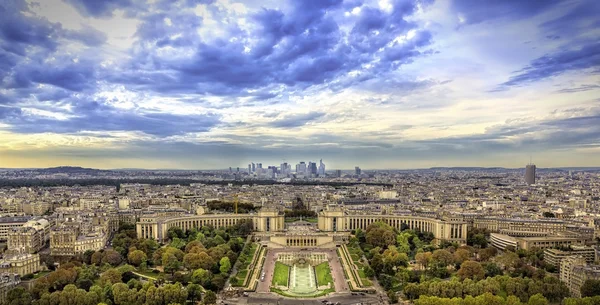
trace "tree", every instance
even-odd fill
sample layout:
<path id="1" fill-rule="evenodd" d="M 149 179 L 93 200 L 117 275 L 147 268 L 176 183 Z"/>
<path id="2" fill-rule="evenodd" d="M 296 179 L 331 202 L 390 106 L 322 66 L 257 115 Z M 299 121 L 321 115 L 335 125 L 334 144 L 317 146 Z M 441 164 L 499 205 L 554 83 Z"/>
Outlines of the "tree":
<path id="1" fill-rule="evenodd" d="M 228 257 L 223 257 L 220 261 L 219 266 L 220 264 L 220 272 L 224 274 L 226 274 L 230 271 L 231 267 L 231 263 Z"/>
<path id="2" fill-rule="evenodd" d="M 593 280 L 589 279 L 591 280 L 586 280 L 583 284 L 580 289 L 581 295 L 583 297 L 587 297 L 600 296 L 600 280 Z"/>
<path id="3" fill-rule="evenodd" d="M 146 253 L 140 250 L 136 250 L 129 252 L 127 257 L 130 264 L 134 265 L 135 266 L 140 266 L 142 263 L 147 261 L 147 257 Z"/>
<path id="4" fill-rule="evenodd" d="M 487 261 L 492 258 L 496 256 L 498 251 L 497 250 L 495 247 L 488 247 L 490 248 L 481 249 L 479 252 L 479 256 L 480 260 L 485 261 Z"/>
<path id="5" fill-rule="evenodd" d="M 409 238 L 414 237 L 408 232 L 413 232 L 411 231 L 406 231 L 401 233 L 396 236 L 396 242 L 398 250 L 399 251 L 405 253 L 409 253 L 411 250 L 410 241 L 409 243 Z"/>
<path id="6" fill-rule="evenodd" d="M 103 253 L 99 251 L 92 254 L 90 259 L 91 263 L 97 265 L 101 264 L 103 255 Z"/>
<path id="7" fill-rule="evenodd" d="M 458 272 L 458 276 L 462 279 L 470 278 L 476 281 L 483 279 L 485 276 L 485 272 L 481 264 L 477 262 L 468 260 L 463 262 Z"/>
<path id="8" fill-rule="evenodd" d="M 556 217 L 555 214 L 554 214 L 551 212 L 547 212 L 549 211 L 543 213 L 543 215 L 544 217 L 549 218 L 554 218 Z"/>
<path id="9" fill-rule="evenodd" d="M 167 232 L 167 237 L 172 240 L 172 239 L 177 238 L 185 238 L 185 234 L 182 229 L 176 226 L 169 228 Z"/>
<path id="10" fill-rule="evenodd" d="M 471 254 L 469 250 L 460 248 L 456 250 L 453 255 L 454 259 L 454 262 L 458 264 L 461 264 L 466 261 L 471 257 Z"/>
<path id="11" fill-rule="evenodd" d="M 66 285 L 75 283 L 77 276 L 77 272 L 72 268 L 67 269 L 67 268 L 62 267 L 47 275 L 47 280 L 51 287 L 55 290 L 62 290 Z"/>
<path id="12" fill-rule="evenodd" d="M 416 262 L 422 266 L 426 271 L 428 267 L 432 260 L 432 253 L 430 252 L 420 252 L 416 254 L 415 258 Z"/>
<path id="13" fill-rule="evenodd" d="M 161 286 L 162 290 L 164 299 L 164 304 L 185 304 L 188 297 L 188 293 L 186 289 L 184 289 L 181 283 L 175 283 L 173 284 L 167 284 L 162 287 Z"/>
<path id="14" fill-rule="evenodd" d="M 503 273 L 500 267 L 498 267 L 498 265 L 492 262 L 488 263 L 486 263 L 484 267 L 485 273 L 485 277 L 494 277 L 498 275 L 502 275 Z"/>
<path id="15" fill-rule="evenodd" d="M 91 264 L 91 259 L 92 255 L 96 252 L 93 250 L 87 250 L 83 253 L 82 258 L 83 263 L 88 264 L 88 265 Z"/>
<path id="16" fill-rule="evenodd" d="M 204 269 L 200 268 L 193 272 L 191 279 L 193 283 L 201 285 L 205 285 L 210 279 L 211 273 L 208 271 Z"/>
<path id="17" fill-rule="evenodd" d="M 393 290 L 389 290 L 388 289 L 387 294 L 390 304 L 394 304 L 398 303 L 398 298 L 396 294 Z"/>
<path id="18" fill-rule="evenodd" d="M 404 267 L 408 266 L 408 261 L 409 259 L 406 253 L 402 253 L 398 251 L 398 249 L 394 246 L 389 246 L 383 253 L 382 258 L 383 266 L 383 270 L 386 274 L 393 275 L 396 268 L 401 266 Z"/>
<path id="19" fill-rule="evenodd" d="M 200 285 L 191 283 L 187 286 L 188 296 L 188 300 L 192 302 L 192 304 L 196 304 L 194 303 L 201 298 L 202 288 Z"/>
<path id="20" fill-rule="evenodd" d="M 113 250 L 109 249 L 108 249 L 103 252 L 102 261 L 102 263 L 109 264 L 113 266 L 117 266 L 122 262 L 122 258 L 121 254 Z"/>
<path id="21" fill-rule="evenodd" d="M 181 262 L 175 259 L 170 259 L 165 263 L 167 264 L 163 264 L 164 268 L 164 271 L 171 274 L 172 275 L 181 268 Z"/>
<path id="22" fill-rule="evenodd" d="M 216 304 L 217 299 L 215 293 L 211 291 L 207 291 L 204 296 L 204 299 L 203 303 L 207 305 L 214 304 Z"/>
<path id="23" fill-rule="evenodd" d="M 548 300 L 541 294 L 535 294 L 530 297 L 527 304 L 530 305 L 548 305 Z"/>
<path id="24" fill-rule="evenodd" d="M 6 303 L 4 304 L 13 305 L 30 305 L 32 301 L 32 297 L 28 290 L 23 287 L 18 286 L 18 287 L 8 290 L 7 294 L 6 295 Z"/>
<path id="25" fill-rule="evenodd" d="M 375 273 L 373 269 L 369 266 L 365 266 L 364 268 L 364 272 L 365 276 L 369 278 L 373 278 L 375 275 Z"/>
<path id="26" fill-rule="evenodd" d="M 103 273 L 102 274 L 100 278 L 102 281 L 110 283 L 111 285 L 113 284 L 120 283 L 122 279 L 122 274 L 116 269 L 112 268 L 107 270 Z"/>
<path id="27" fill-rule="evenodd" d="M 502 265 L 505 270 L 510 270 L 516 268 L 518 263 L 520 262 L 520 258 L 519 257 L 516 253 L 507 251 L 508 252 L 504 252 L 501 256 L 496 257 L 496 261 Z"/>
<path id="28" fill-rule="evenodd" d="M 192 270 L 200 268 L 201 266 L 205 266 L 205 265 L 202 260 L 206 258 L 202 256 L 198 253 L 189 253 L 184 255 L 183 262 L 184 267 L 190 270 Z M 205 252 L 202 253 L 206 254 Z"/>
<path id="29" fill-rule="evenodd" d="M 438 249 L 433 252 L 432 257 L 432 262 L 437 265 L 441 267 L 446 267 L 451 264 L 454 260 L 454 258 L 452 254 L 448 251 L 444 249 Z"/>
<path id="30" fill-rule="evenodd" d="M 185 246 L 185 253 L 197 253 L 202 251 L 206 251 L 206 249 L 204 245 L 199 241 L 198 240 L 194 240 L 190 242 Z"/>
<path id="31" fill-rule="evenodd" d="M 382 222 L 375 222 L 368 227 L 366 233 L 366 242 L 374 247 L 379 247 L 383 249 L 387 248 L 387 247 L 396 243 L 396 237 L 394 231 L 392 227 Z"/>

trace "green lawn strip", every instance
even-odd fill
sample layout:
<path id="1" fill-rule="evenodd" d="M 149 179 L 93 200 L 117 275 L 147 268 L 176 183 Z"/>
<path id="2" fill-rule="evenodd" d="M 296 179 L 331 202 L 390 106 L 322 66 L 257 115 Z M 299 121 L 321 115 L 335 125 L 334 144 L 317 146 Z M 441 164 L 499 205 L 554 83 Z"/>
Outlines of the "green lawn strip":
<path id="1" fill-rule="evenodd" d="M 274 273 L 272 283 L 275 286 L 288 286 L 288 279 L 290 267 L 289 266 L 277 261 L 275 265 Z"/>
<path id="2" fill-rule="evenodd" d="M 269 291 L 274 292 L 286 297 L 295 298 L 314 298 L 323 296 L 336 291 L 335 290 L 334 288 L 330 288 L 322 291 L 317 294 L 313 295 L 305 296 L 301 296 L 290 294 L 286 292 L 276 288 L 271 287 Z"/>
<path id="3" fill-rule="evenodd" d="M 162 273 L 154 273 L 150 271 L 145 271 L 135 270 L 136 273 L 140 274 L 153 279 L 157 279 L 157 277 Z"/>
<path id="4" fill-rule="evenodd" d="M 239 278 L 243 281 L 242 286 L 246 287 L 249 283 L 247 282 L 252 279 L 253 271 L 256 270 L 257 266 L 256 264 L 260 262 L 259 260 L 261 256 L 262 251 L 264 250 L 263 247 L 259 247 L 259 245 L 255 243 L 252 243 L 251 251 L 249 252 L 253 255 L 251 260 L 249 260 L 248 264 L 246 267 L 246 273 L 244 277 Z M 251 262 L 253 267 L 253 269 L 251 270 L 247 270 Z"/>
<path id="5" fill-rule="evenodd" d="M 50 273 L 52 271 L 41 271 L 33 275 L 33 279 L 37 279 L 46 275 Z"/>
<path id="6" fill-rule="evenodd" d="M 332 283 L 333 283 L 333 279 L 331 274 L 331 270 L 329 265 L 327 261 L 315 266 L 315 270 L 317 278 L 317 282 L 319 286 L 329 285 L 327 284 Z"/>
<path id="7" fill-rule="evenodd" d="M 359 265 L 361 266 L 358 270 L 354 268 L 350 265 L 349 268 L 351 271 L 352 276 L 356 283 L 359 287 L 364 287 L 366 286 L 363 280 L 363 277 L 360 276 L 360 272 L 363 268 L 361 263 L 354 260 L 350 257 L 349 251 L 348 247 L 346 247 L 346 251 L 341 250 L 344 253 L 345 257 L 349 264 L 353 264 L 358 266 Z M 369 280 L 369 284 L 371 284 Z"/>
<path id="8" fill-rule="evenodd" d="M 359 279 L 357 277 L 353 268 L 352 267 L 352 261 L 348 255 L 347 251 L 347 247 L 345 251 L 343 247 L 342 248 L 340 251 L 341 253 L 344 257 L 343 262 L 345 259 L 345 264 L 346 264 L 352 278 L 356 284 L 357 285 L 360 287 L 361 283 Z"/>

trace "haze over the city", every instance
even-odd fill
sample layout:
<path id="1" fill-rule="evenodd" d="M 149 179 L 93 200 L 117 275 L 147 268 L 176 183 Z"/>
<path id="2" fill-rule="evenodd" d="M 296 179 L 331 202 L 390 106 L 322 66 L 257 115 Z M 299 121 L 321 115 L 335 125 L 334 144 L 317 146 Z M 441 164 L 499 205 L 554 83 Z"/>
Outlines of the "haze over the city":
<path id="1" fill-rule="evenodd" d="M 489 166 L 522 167 L 532 158 L 539 167 L 600 166 L 600 1 L 390 1 L 334 0 L 294 1 L 239 1 L 230 0 L 142 1 L 51 0 L 35 1 L 4 0 L 0 7 L 0 167 L 45 167 L 67 165 L 101 168 L 165 168 L 210 169 L 237 166 L 243 169 L 250 162 L 272 163 L 325 160 L 328 169 L 379 168 L 417 168 L 437 166 Z"/>

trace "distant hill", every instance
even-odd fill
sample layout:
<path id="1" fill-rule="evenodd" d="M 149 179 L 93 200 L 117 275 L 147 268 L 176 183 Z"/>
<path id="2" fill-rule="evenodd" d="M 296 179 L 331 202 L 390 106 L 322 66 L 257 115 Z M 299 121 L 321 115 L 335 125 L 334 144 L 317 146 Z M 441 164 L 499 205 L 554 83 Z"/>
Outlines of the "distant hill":
<path id="1" fill-rule="evenodd" d="M 57 167 L 47 168 L 38 169 L 37 171 L 49 174 L 66 173 L 72 173 L 70 174 L 79 173 L 97 173 L 105 171 L 105 170 L 96 169 L 90 168 L 77 167 L 69 166 L 61 166 Z"/>
<path id="2" fill-rule="evenodd" d="M 516 170 L 512 168 L 494 167 L 431 167 L 430 170 L 446 170 L 467 171 L 483 171 L 510 170 Z"/>

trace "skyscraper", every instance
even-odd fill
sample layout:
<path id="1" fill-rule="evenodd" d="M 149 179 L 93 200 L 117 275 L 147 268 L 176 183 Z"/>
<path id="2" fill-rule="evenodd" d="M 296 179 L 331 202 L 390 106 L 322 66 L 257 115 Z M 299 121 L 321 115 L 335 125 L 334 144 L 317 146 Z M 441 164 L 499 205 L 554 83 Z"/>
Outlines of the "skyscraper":
<path id="1" fill-rule="evenodd" d="M 251 164 L 248 164 L 248 174 L 251 174 L 252 173 L 252 169 Z"/>
<path id="2" fill-rule="evenodd" d="M 525 179 L 526 183 L 530 185 L 535 184 L 536 169 L 536 165 L 529 163 L 526 167 L 525 175 Z"/>
<path id="3" fill-rule="evenodd" d="M 306 174 L 306 171 L 307 167 L 305 162 L 303 161 L 301 161 L 296 167 L 296 173 L 299 174 Z"/>
<path id="4" fill-rule="evenodd" d="M 318 169 L 318 174 L 321 176 L 325 176 L 325 165 L 322 161 L 322 160 L 321 158 L 320 163 Z"/>
<path id="5" fill-rule="evenodd" d="M 318 173 L 317 168 L 317 166 L 315 162 L 310 162 L 309 160 L 308 167 L 308 174 L 315 175 Z"/>
<path id="6" fill-rule="evenodd" d="M 254 172 L 256 171 L 256 167 L 255 163 L 251 163 L 251 171 Z"/>
<path id="7" fill-rule="evenodd" d="M 356 166 L 355 169 L 355 175 L 361 175 L 361 171 L 360 167 Z"/>

